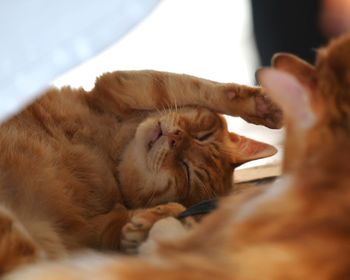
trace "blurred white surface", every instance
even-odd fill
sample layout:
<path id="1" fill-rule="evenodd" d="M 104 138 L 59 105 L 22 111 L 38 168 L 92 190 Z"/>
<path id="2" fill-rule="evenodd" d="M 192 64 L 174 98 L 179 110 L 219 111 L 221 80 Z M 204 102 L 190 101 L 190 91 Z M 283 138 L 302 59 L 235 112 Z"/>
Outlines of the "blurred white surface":
<path id="1" fill-rule="evenodd" d="M 114 45 L 96 57 L 57 79 L 54 84 L 59 86 L 67 84 L 91 88 L 97 75 L 107 71 L 134 69 L 153 69 L 191 74 L 210 79 L 221 81 L 231 81 L 252 84 L 257 58 L 255 52 L 250 23 L 249 1 L 245 0 L 163 0 L 149 17 Z"/>
<path id="2" fill-rule="evenodd" d="M 114 45 L 99 55 L 65 74 L 54 81 L 55 86 L 70 85 L 77 87 L 82 86 L 88 90 L 92 87 L 96 76 L 108 71 L 136 69 L 152 69 L 190 74 L 201 77 L 218 81 L 254 84 L 254 72 L 258 64 L 251 25 L 249 0 L 163 0 L 149 17 Z M 228 118 L 230 130 L 250 137 L 276 145 L 280 148 L 280 143 L 282 136 L 282 130 L 271 130 L 264 127 L 248 124 L 238 118 Z M 244 165 L 243 167 L 259 165 L 279 160 L 280 152 L 277 155 L 268 159 L 260 160 Z"/>
<path id="3" fill-rule="evenodd" d="M 101 0 L 97 1 L 69 0 L 52 1 L 38 0 L 12 0 L 0 2 L 0 35 L 1 39 L 0 48 L 0 120 L 12 113 L 25 103 L 30 100 L 56 77 L 69 69 L 94 55 L 107 46 L 115 42 L 131 28 L 148 14 L 160 0 Z"/>
<path id="4" fill-rule="evenodd" d="M 68 85 L 90 89 L 93 85 L 96 76 L 108 71 L 135 69 L 152 69 L 190 74 L 216 81 L 252 84 L 257 61 L 251 25 L 249 0 L 164 0 L 157 6 L 158 0 L 107 0 L 83 2 L 79 0 L 73 1 L 66 0 L 56 1 L 30 0 L 25 1 L 13 0 L 0 4 L 0 34 L 2 38 L 0 46 L 0 95 L 2 100 L 0 104 L 0 119 L 11 113 L 22 104 L 32 99 L 39 90 L 46 86 L 59 74 L 81 62 L 85 62 L 54 80 L 53 84 L 57 86 Z M 272 144 L 279 144 L 281 137 L 281 131 L 270 130 L 266 128 L 248 124 L 238 118 L 228 118 L 230 130 Z M 127 31 L 155 7 L 151 15 L 125 35 Z M 249 166 L 273 161 L 280 156 L 248 164 Z M 112 42 L 116 42 L 97 56 L 88 59 Z M 123 35 L 122 39 L 117 41 Z"/>

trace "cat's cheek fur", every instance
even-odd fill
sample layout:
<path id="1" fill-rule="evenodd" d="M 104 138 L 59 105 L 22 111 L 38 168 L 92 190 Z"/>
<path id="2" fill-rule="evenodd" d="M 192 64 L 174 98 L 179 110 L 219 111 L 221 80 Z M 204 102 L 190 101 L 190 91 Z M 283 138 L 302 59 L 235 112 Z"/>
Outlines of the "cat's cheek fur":
<path id="1" fill-rule="evenodd" d="M 146 160 L 148 152 L 148 142 L 150 126 L 152 126 L 155 122 L 155 121 L 151 119 L 147 119 L 147 120 L 140 124 L 137 129 L 134 137 L 132 141 L 129 145 L 128 150 L 131 148 L 136 151 L 137 159 L 137 160 L 142 162 L 142 164 L 146 164 Z"/>
<path id="2" fill-rule="evenodd" d="M 168 140 L 164 137 L 162 137 L 156 141 L 153 145 L 151 149 L 149 149 L 147 154 L 146 155 L 146 166 L 149 171 L 155 174 L 157 174 L 162 171 L 164 163 L 165 158 L 166 158 L 169 151 L 168 144 Z"/>
<path id="3" fill-rule="evenodd" d="M 152 206 L 170 201 L 176 201 L 177 193 L 176 191 L 169 182 L 171 175 L 167 170 L 162 170 L 162 172 L 156 173 L 151 172 L 146 166 L 143 158 L 140 158 L 137 147 L 135 147 L 134 142 L 131 142 L 129 146 L 124 153 L 118 168 L 119 180 L 123 187 L 121 191 L 125 200 L 128 204 L 129 207 L 134 208 L 141 207 L 147 204 L 147 206 Z"/>
<path id="4" fill-rule="evenodd" d="M 161 157 L 165 158 L 164 157 L 169 147 L 165 137 L 162 136 L 153 143 L 152 146 L 150 144 L 156 130 L 159 125 L 159 120 L 156 118 L 150 117 L 140 124 L 137 129 L 134 138 L 127 149 L 130 151 L 125 153 L 129 154 L 132 153 L 133 159 L 136 160 L 136 164 L 140 166 L 141 171 L 146 168 L 148 172 L 159 172 L 163 161 Z"/>

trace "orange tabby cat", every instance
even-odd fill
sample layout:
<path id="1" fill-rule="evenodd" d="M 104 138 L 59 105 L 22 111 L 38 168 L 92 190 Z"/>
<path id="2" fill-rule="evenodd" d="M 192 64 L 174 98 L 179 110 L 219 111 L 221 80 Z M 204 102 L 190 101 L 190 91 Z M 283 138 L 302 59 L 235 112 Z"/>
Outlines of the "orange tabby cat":
<path id="1" fill-rule="evenodd" d="M 228 279 L 251 280 L 262 279 L 350 279 L 350 167 L 349 163 L 350 149 L 350 34 L 333 42 L 326 48 L 319 50 L 316 66 L 312 66 L 291 55 L 276 55 L 273 61 L 273 68 L 261 70 L 258 76 L 271 95 L 283 108 L 287 121 L 287 137 L 284 174 L 280 180 L 264 191 L 231 196 L 188 237 L 168 244 L 160 244 L 151 255 L 135 258 L 116 258 L 104 256 L 90 255 L 61 263 L 35 267 L 6 279 L 134 279 Z"/>
<path id="2" fill-rule="evenodd" d="M 276 152 L 273 147 L 228 132 L 224 118 L 209 110 L 210 109 L 233 115 L 239 115 L 249 121 L 276 127 L 280 126 L 280 111 L 261 93 L 261 89 L 231 84 L 218 83 L 189 76 L 151 71 L 107 73 L 98 79 L 93 90 L 88 93 L 82 89 L 74 90 L 70 88 L 52 89 L 20 113 L 0 126 L 0 275 L 19 265 L 43 259 L 60 257 L 74 250 L 88 248 L 103 250 L 121 249 L 132 252 L 138 246 L 133 239 L 135 220 L 133 216 L 149 210 L 136 210 L 150 207 L 162 216 L 175 215 L 184 209 L 183 205 L 168 202 L 178 202 L 186 206 L 202 200 L 226 194 L 231 189 L 233 168 L 243 162 L 272 155 Z M 146 238 L 147 230 L 143 230 L 141 239 Z"/>

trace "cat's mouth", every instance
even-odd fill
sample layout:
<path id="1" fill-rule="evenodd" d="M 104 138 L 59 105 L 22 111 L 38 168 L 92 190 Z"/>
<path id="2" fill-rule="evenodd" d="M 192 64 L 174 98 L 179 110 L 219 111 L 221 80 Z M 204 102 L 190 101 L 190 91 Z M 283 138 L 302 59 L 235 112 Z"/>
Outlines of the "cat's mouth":
<path id="1" fill-rule="evenodd" d="M 156 126 L 152 131 L 149 138 L 148 144 L 147 145 L 149 151 L 157 141 L 163 134 L 163 132 L 161 128 L 161 124 L 159 121 Z"/>

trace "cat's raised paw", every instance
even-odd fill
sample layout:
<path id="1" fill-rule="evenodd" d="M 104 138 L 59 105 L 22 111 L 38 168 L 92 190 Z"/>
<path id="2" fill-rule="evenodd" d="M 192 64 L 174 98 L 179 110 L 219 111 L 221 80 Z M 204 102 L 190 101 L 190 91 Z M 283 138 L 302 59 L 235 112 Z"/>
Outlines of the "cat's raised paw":
<path id="1" fill-rule="evenodd" d="M 133 214 L 130 220 L 122 229 L 122 236 L 120 246 L 121 250 L 126 253 L 131 254 L 136 254 L 140 245 L 148 238 L 148 234 L 154 223 L 161 219 L 168 217 L 174 217 L 186 209 L 184 206 L 178 203 L 167 203 L 154 207 L 146 209 L 136 210 Z"/>
<path id="2" fill-rule="evenodd" d="M 253 94 L 249 101 L 251 109 L 251 112 L 241 117 L 250 123 L 262 125 L 274 129 L 281 128 L 283 124 L 283 115 L 281 109 L 275 104 L 264 94 L 260 93 L 261 94 Z"/>
<path id="3" fill-rule="evenodd" d="M 232 105 L 239 108 L 239 115 L 248 122 L 251 123 L 265 126 L 274 129 L 281 128 L 283 124 L 283 117 L 282 110 L 274 103 L 271 100 L 268 96 L 264 94 L 262 88 L 254 88 L 254 90 L 250 89 L 241 89 L 237 92 L 233 92 L 231 91 L 227 92 L 227 96 L 232 103 Z"/>
<path id="4" fill-rule="evenodd" d="M 260 121 L 264 120 L 262 121 L 264 125 L 270 128 L 279 128 L 282 126 L 283 116 L 281 109 L 276 105 L 265 95 L 261 94 L 262 95 L 256 95 L 255 98 L 256 116 L 253 117 L 258 117 Z"/>

